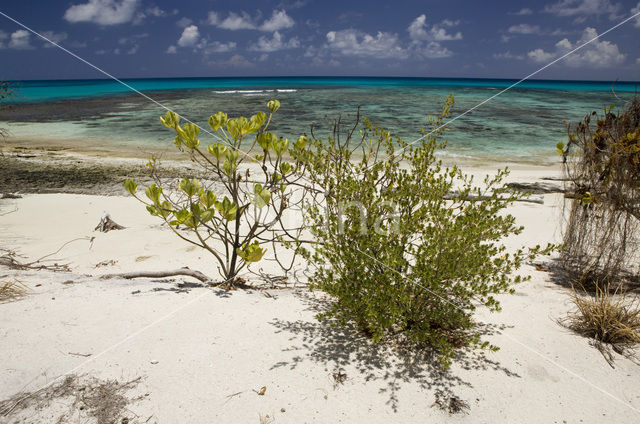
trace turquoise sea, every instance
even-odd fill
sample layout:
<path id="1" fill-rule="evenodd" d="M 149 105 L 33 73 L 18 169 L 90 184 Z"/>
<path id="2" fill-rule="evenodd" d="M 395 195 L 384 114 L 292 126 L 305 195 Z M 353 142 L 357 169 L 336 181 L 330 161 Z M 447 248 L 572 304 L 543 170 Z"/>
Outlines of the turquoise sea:
<path id="1" fill-rule="evenodd" d="M 320 136 L 326 135 L 332 120 L 341 117 L 343 121 L 351 122 L 359 105 L 364 116 L 408 141 L 414 141 L 427 124 L 426 115 L 440 112 L 440 104 L 449 93 L 455 94 L 456 103 L 452 117 L 467 111 L 513 84 L 516 80 L 418 78 L 273 77 L 269 78 L 187 78 L 122 80 L 127 84 L 187 118 L 204 126 L 209 115 L 221 110 L 233 116 L 251 114 L 264 109 L 268 99 L 276 98 L 283 103 L 272 128 L 281 136 L 292 138 L 309 131 L 312 122 Z M 637 82 L 616 82 L 612 93 L 612 82 L 527 80 L 451 123 L 445 137 L 450 142 L 442 155 L 451 157 L 543 163 L 556 162 L 555 144 L 566 136 L 565 121 L 576 122 L 588 113 L 616 104 L 619 108 L 636 93 Z M 164 113 L 161 107 L 114 80 L 58 80 L 54 81 L 19 81 L 12 84 L 17 94 L 8 107 L 0 111 L 0 119 L 17 139 L 47 137 L 81 142 L 104 148 L 150 151 L 172 145 L 172 136 L 159 122 L 158 117 Z"/>

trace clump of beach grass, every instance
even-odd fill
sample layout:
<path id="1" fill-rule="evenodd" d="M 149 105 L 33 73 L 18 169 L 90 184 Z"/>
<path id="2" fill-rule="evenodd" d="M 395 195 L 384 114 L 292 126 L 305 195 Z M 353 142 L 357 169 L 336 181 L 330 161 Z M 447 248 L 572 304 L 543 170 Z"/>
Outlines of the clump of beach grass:
<path id="1" fill-rule="evenodd" d="M 22 297 L 26 295 L 28 291 L 27 287 L 24 284 L 17 280 L 9 281 L 0 284 L 0 302 L 4 302 L 17 299 Z"/>
<path id="2" fill-rule="evenodd" d="M 573 287 L 571 294 L 571 301 L 575 307 L 560 323 L 583 336 L 594 340 L 594 344 L 613 367 L 611 350 L 623 355 L 629 357 L 640 342 L 640 298 L 619 288 L 613 291 L 609 290 L 609 286 L 598 286 L 592 296 L 583 288 L 581 293 Z"/>

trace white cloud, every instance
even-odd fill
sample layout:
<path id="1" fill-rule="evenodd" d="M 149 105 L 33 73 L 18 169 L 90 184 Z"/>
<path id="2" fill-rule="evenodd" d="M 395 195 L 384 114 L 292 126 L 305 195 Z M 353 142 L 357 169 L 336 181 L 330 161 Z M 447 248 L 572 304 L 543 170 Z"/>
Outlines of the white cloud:
<path id="1" fill-rule="evenodd" d="M 440 23 L 429 26 L 426 21 L 426 15 L 422 14 L 412 21 L 407 30 L 412 41 L 410 46 L 419 57 L 426 58 L 441 58 L 453 56 L 453 52 L 441 44 L 442 42 L 460 40 L 463 38 L 461 31 L 454 33 L 449 33 L 446 29 L 459 25 L 459 20 L 454 21 L 446 19 Z"/>
<path id="2" fill-rule="evenodd" d="M 529 8 L 523 8 L 518 11 L 519 12 L 510 13 L 511 15 L 522 16 L 532 15 L 533 13 L 533 11 Z"/>
<path id="3" fill-rule="evenodd" d="M 287 49 L 298 48 L 300 44 L 299 40 L 295 37 L 290 39 L 289 41 L 285 41 L 284 37 L 277 31 L 275 31 L 271 40 L 265 36 L 261 36 L 256 44 L 250 47 L 249 50 L 255 51 L 266 52 L 268 53 L 280 50 Z"/>
<path id="4" fill-rule="evenodd" d="M 526 23 L 524 24 L 520 24 L 509 27 L 508 32 L 514 34 L 523 34 L 527 35 L 532 34 L 541 34 L 541 28 L 537 25 L 531 25 Z"/>
<path id="5" fill-rule="evenodd" d="M 520 60 L 524 59 L 524 56 L 511 53 L 510 51 L 507 51 L 503 53 L 495 53 L 493 54 L 493 58 L 498 59 L 515 59 Z"/>
<path id="6" fill-rule="evenodd" d="M 640 13 L 640 2 L 638 2 L 638 4 L 630 11 L 632 15 L 634 15 L 638 13 Z M 635 19 L 635 27 L 636 27 L 640 28 L 640 16 Z"/>
<path id="7" fill-rule="evenodd" d="M 102 25 L 114 25 L 126 23 L 132 21 L 140 0 L 123 0 L 119 1 L 113 0 L 90 0 L 86 3 L 82 4 L 73 5 L 67 9 L 64 15 L 64 19 L 72 23 L 83 22 L 90 22 Z"/>
<path id="8" fill-rule="evenodd" d="M 235 12 L 230 12 L 228 16 L 223 20 L 215 24 L 217 26 L 220 28 L 234 31 L 237 30 L 241 30 L 258 29 L 253 19 L 244 11 L 237 15 Z"/>
<path id="9" fill-rule="evenodd" d="M 418 54 L 425 58 L 444 58 L 452 56 L 453 52 L 447 48 L 442 46 L 440 43 L 433 41 L 434 42 L 429 42 L 426 46 L 420 47 L 417 50 Z"/>
<path id="10" fill-rule="evenodd" d="M 235 42 L 229 42 L 227 43 L 216 41 L 209 42 L 207 38 L 202 38 L 198 28 L 196 25 L 190 25 L 184 29 L 176 45 L 170 45 L 165 53 L 173 54 L 177 53 L 177 47 L 188 47 L 201 50 L 207 55 L 215 53 L 223 53 L 232 51 L 236 49 L 237 45 Z"/>
<path id="11" fill-rule="evenodd" d="M 65 32 L 64 32 L 45 31 L 41 33 L 42 35 L 50 40 L 55 43 L 58 44 L 64 41 L 68 38 L 68 34 Z M 46 48 L 50 48 L 55 47 L 55 46 L 47 41 L 43 40 L 44 44 L 42 45 Z"/>
<path id="12" fill-rule="evenodd" d="M 165 17 L 173 15 L 177 15 L 179 12 L 176 8 L 169 12 L 162 9 L 156 6 L 151 7 L 147 7 L 145 10 L 137 12 L 133 20 L 133 24 L 137 25 L 143 23 L 144 19 L 150 16 L 158 18 Z"/>
<path id="13" fill-rule="evenodd" d="M 184 29 L 182 34 L 177 43 L 178 46 L 183 47 L 195 47 L 198 42 L 200 38 L 200 34 L 197 25 L 190 25 Z"/>
<path id="14" fill-rule="evenodd" d="M 272 32 L 293 27 L 295 23 L 293 19 L 289 16 L 287 14 L 285 10 L 274 10 L 271 17 L 263 22 L 263 24 L 259 27 L 263 31 Z"/>
<path id="15" fill-rule="evenodd" d="M 580 67 L 603 68 L 622 64 L 625 60 L 625 55 L 620 52 L 617 45 L 607 41 L 594 40 L 588 45 L 564 58 L 561 62 L 570 67 Z M 548 62 L 563 55 L 598 36 L 597 30 L 589 27 L 584 30 L 582 37 L 574 44 L 565 38 L 556 43 L 554 51 L 547 52 L 542 49 L 537 49 L 529 52 L 528 57 L 534 61 L 539 63 Z"/>
<path id="16" fill-rule="evenodd" d="M 210 11 L 208 14 L 207 22 L 209 25 L 213 25 L 215 26 L 219 24 L 219 18 L 218 14 L 214 11 Z M 191 21 L 190 18 L 189 21 Z M 182 18 L 185 19 L 187 18 Z"/>
<path id="17" fill-rule="evenodd" d="M 237 45 L 235 42 L 231 42 L 225 43 L 217 41 L 212 41 L 214 42 L 207 43 L 203 46 L 205 54 L 218 53 L 222 53 L 229 52 L 235 50 Z"/>
<path id="18" fill-rule="evenodd" d="M 185 17 L 183 17 L 177 21 L 176 24 L 177 26 L 181 28 L 185 28 L 193 23 L 193 20 L 189 18 Z"/>
<path id="19" fill-rule="evenodd" d="M 34 48 L 30 43 L 30 33 L 26 30 L 18 30 L 13 33 L 10 36 L 8 47 L 13 49 L 20 50 L 25 50 Z"/>
<path id="20" fill-rule="evenodd" d="M 580 22 L 589 16 L 593 16 L 608 15 L 609 19 L 613 20 L 619 18 L 619 13 L 621 6 L 619 3 L 613 3 L 609 0 L 560 0 L 558 3 L 545 6 L 544 11 L 562 17 L 576 17 Z"/>
<path id="21" fill-rule="evenodd" d="M 253 65 L 253 64 L 244 57 L 241 55 L 236 54 L 227 60 L 222 62 L 216 62 L 216 64 L 233 67 L 249 67 Z"/>
<path id="22" fill-rule="evenodd" d="M 440 25 L 436 24 L 432 25 L 430 29 L 426 23 L 426 15 L 422 14 L 415 19 L 409 26 L 407 29 L 412 40 L 417 41 L 446 41 L 459 40 L 463 38 L 461 31 L 454 34 L 449 34 L 443 26 L 451 27 L 457 25 L 459 21 L 444 20 Z"/>
<path id="23" fill-rule="evenodd" d="M 267 32 L 274 32 L 293 27 L 295 24 L 294 20 L 288 15 L 284 9 L 276 10 L 272 11 L 271 17 L 265 20 L 260 24 L 261 13 L 259 11 L 256 17 L 252 17 L 247 12 L 241 11 L 240 13 L 230 12 L 223 20 L 217 12 L 211 10 L 208 14 L 207 23 L 216 27 L 233 31 L 240 30 L 257 30 Z"/>
<path id="24" fill-rule="evenodd" d="M 1 30 L 0 31 L 0 49 L 5 49 L 4 40 L 8 38 L 8 34 Z"/>
<path id="25" fill-rule="evenodd" d="M 408 58 L 408 52 L 400 45 L 397 35 L 385 32 L 379 32 L 374 36 L 351 29 L 348 30 L 331 31 L 326 34 L 328 46 L 331 50 L 343 55 L 368 56 L 382 58 Z"/>

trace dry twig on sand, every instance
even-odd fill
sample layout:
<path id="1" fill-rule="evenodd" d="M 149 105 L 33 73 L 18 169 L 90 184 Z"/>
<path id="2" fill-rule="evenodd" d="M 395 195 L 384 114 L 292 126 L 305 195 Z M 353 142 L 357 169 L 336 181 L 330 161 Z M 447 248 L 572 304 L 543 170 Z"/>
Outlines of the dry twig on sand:
<path id="1" fill-rule="evenodd" d="M 100 222 L 98 224 L 93 231 L 107 232 L 113 230 L 121 230 L 127 228 L 118 224 L 112 220 L 109 213 L 105 211 L 101 218 Z"/>
<path id="2" fill-rule="evenodd" d="M 142 396 L 132 398 L 125 395 L 139 384 L 141 377 L 122 383 L 115 380 L 100 380 L 94 377 L 88 378 L 76 375 L 69 375 L 64 380 L 34 392 L 17 394 L 11 398 L 0 402 L 0 417 L 18 416 L 23 412 L 28 413 L 31 420 L 34 414 L 41 416 L 57 415 L 56 423 L 74 422 L 86 422 L 88 418 L 92 418 L 99 424 L 126 422 L 133 423 L 133 414 L 126 407 L 132 403 L 141 400 Z M 67 409 L 60 409 L 60 405 L 68 405 Z"/>

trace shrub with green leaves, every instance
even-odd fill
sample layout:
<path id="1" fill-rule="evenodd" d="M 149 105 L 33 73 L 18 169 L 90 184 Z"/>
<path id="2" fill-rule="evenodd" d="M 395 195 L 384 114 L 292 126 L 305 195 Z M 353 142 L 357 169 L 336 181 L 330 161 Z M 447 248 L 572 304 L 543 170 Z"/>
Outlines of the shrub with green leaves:
<path id="1" fill-rule="evenodd" d="M 311 278 L 312 286 L 329 294 L 333 303 L 323 318 L 333 318 L 342 323 L 353 323 L 376 343 L 394 335 L 408 342 L 433 347 L 446 366 L 456 348 L 470 345 L 495 348 L 482 340 L 472 314 L 477 307 L 501 310 L 496 294 L 513 292 L 513 285 L 529 278 L 514 275 L 523 262 L 540 252 L 539 247 L 508 252 L 503 243 L 503 238 L 522 232 L 512 215 L 504 213 L 504 209 L 523 196 L 504 185 L 505 170 L 477 185 L 457 167 L 445 168 L 435 154 L 444 143 L 437 141 L 442 132 L 440 126 L 453 104 L 453 96 L 448 96 L 439 117 L 428 117 L 436 131 L 424 134 L 421 142 L 411 145 L 364 119 L 359 133 L 354 126 L 344 135 L 338 127 L 328 140 L 311 139 L 310 146 L 300 158 L 308 168 L 308 176 L 324 195 L 320 201 L 307 205 L 306 214 L 316 242 L 315 250 L 306 252 L 307 258 L 317 267 Z"/>
<path id="2" fill-rule="evenodd" d="M 268 245 L 272 245 L 274 257 L 286 271 L 293 265 L 293 258 L 286 264 L 278 257 L 278 246 L 295 246 L 301 230 L 299 226 L 287 226 L 283 219 L 284 213 L 301 201 L 299 195 L 292 201 L 293 184 L 299 179 L 294 164 L 290 163 L 291 152 L 304 149 L 305 137 L 301 138 L 290 146 L 289 141 L 268 131 L 269 123 L 281 104 L 275 99 L 268 102 L 268 113 L 259 112 L 250 117 L 229 118 L 225 113 L 219 112 L 209 118 L 208 123 L 218 140 L 203 149 L 200 144 L 200 128 L 191 122 L 180 124 L 180 117 L 169 110 L 161 120 L 162 124 L 176 133 L 174 143 L 179 150 L 188 154 L 207 176 L 207 181 L 186 178 L 176 181 L 162 181 L 157 171 L 159 164 L 155 157 L 148 163 L 156 182 L 145 189 L 145 197 L 137 195 L 137 184 L 131 180 L 125 180 L 125 189 L 145 204 L 149 213 L 165 222 L 178 237 L 211 253 L 225 284 L 233 284 L 238 274 L 249 264 L 259 262 L 265 254 Z"/>

